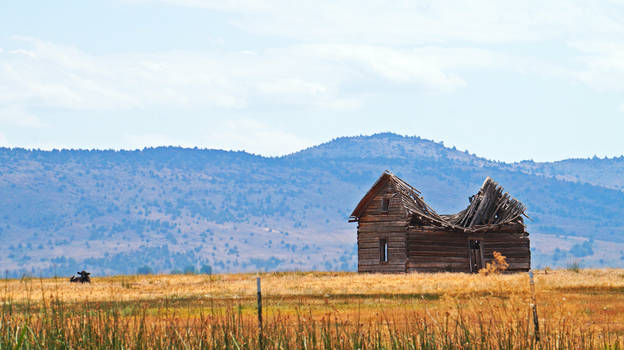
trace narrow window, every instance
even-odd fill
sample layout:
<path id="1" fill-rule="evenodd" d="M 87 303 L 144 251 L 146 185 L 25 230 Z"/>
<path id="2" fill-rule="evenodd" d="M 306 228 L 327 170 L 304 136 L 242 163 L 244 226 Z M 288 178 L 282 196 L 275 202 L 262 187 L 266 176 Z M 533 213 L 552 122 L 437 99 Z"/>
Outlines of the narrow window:
<path id="1" fill-rule="evenodd" d="M 483 268 L 483 254 L 481 242 L 478 240 L 470 240 L 469 243 L 470 267 L 470 272 L 476 273 Z"/>
<path id="2" fill-rule="evenodd" d="M 380 242 L 380 262 L 388 262 L 388 246 L 387 239 L 381 239 Z"/>
<path id="3" fill-rule="evenodd" d="M 383 212 L 387 213 L 389 210 L 389 198 L 383 198 L 382 201 L 382 206 L 381 204 L 382 212 Z"/>

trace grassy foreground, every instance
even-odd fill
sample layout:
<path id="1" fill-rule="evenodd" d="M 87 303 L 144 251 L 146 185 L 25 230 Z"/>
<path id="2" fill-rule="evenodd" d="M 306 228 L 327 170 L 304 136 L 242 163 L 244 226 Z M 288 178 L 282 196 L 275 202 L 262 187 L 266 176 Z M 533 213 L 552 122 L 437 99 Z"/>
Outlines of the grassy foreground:
<path id="1" fill-rule="evenodd" d="M 536 272 L 536 293 L 541 339 L 536 342 L 530 305 L 531 299 L 528 274 L 500 275 L 434 274 L 381 275 L 375 274 L 304 272 L 262 274 L 264 332 L 259 332 L 257 319 L 255 274 L 126 276 L 94 278 L 91 285 L 70 284 L 66 279 L 3 280 L 0 293 L 0 349 L 30 348 L 119 349 L 133 348 L 332 349 L 569 349 L 621 349 L 624 341 L 624 270 L 583 270 L 579 272 L 558 270 Z"/>

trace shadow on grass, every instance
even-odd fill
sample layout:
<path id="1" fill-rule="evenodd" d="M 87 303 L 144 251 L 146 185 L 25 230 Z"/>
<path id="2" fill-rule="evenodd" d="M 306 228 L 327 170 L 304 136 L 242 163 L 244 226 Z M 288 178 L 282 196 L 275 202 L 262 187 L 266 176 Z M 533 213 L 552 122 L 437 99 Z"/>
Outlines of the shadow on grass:
<path id="1" fill-rule="evenodd" d="M 586 294 L 592 295 L 615 294 L 624 294 L 624 287 L 592 286 L 576 286 L 574 287 L 561 287 L 554 289 L 561 292 L 569 293 Z"/>

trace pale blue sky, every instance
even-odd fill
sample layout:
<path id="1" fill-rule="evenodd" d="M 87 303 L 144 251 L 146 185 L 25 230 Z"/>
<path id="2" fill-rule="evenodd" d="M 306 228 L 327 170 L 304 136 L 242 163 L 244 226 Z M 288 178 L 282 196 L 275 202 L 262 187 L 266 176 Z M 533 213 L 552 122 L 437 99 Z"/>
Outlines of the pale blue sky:
<path id="1" fill-rule="evenodd" d="M 624 1 L 594 1 L 298 1 L 116 0 L 106 2 L 84 1 L 4 1 L 0 3 L 0 145 L 34 148 L 141 148 L 145 146 L 174 145 L 243 150 L 264 155 L 286 154 L 336 137 L 389 131 L 428 138 L 496 160 L 555 160 L 573 157 L 624 155 Z"/>

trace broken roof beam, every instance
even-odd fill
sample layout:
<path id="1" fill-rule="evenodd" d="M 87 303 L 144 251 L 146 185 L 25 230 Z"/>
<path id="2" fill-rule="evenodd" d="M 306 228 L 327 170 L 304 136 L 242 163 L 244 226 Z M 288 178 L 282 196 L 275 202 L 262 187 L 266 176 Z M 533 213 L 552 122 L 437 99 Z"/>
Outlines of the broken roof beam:
<path id="1" fill-rule="evenodd" d="M 470 205 L 464 211 L 459 212 L 456 217 L 451 218 L 457 225 L 468 228 L 483 225 L 493 225 L 510 222 L 516 220 L 523 215 L 526 209 L 523 204 L 513 198 L 507 193 L 502 191 L 504 189 L 489 177 L 487 177 L 484 182 L 478 193 L 471 197 Z"/>

